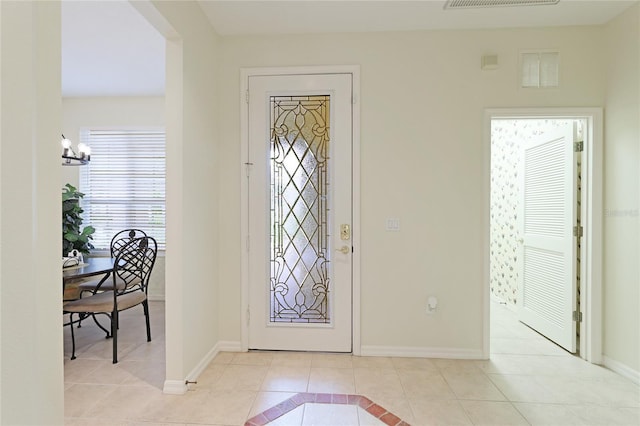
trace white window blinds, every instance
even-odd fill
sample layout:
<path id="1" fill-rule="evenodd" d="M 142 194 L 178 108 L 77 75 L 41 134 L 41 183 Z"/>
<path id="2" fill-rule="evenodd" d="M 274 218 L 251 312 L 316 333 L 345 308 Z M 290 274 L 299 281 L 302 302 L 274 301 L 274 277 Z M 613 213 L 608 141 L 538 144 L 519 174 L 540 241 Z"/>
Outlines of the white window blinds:
<path id="1" fill-rule="evenodd" d="M 165 249 L 165 133 L 163 129 L 105 130 L 82 129 L 80 140 L 91 147 L 91 160 L 89 164 L 80 168 L 80 191 L 86 194 L 82 201 L 83 213 L 83 226 L 91 225 L 96 229 L 92 243 L 96 249 L 109 249 L 111 238 L 118 232 L 124 229 L 133 228 L 141 229 L 157 240 L 159 249 Z"/>

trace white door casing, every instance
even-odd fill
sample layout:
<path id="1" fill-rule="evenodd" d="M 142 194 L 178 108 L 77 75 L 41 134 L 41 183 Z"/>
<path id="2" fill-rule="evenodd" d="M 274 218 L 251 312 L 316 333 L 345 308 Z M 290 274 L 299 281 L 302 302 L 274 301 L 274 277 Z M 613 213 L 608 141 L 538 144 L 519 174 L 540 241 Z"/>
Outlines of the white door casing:
<path id="1" fill-rule="evenodd" d="M 573 318 L 576 302 L 577 287 L 576 283 L 577 251 L 573 229 L 576 223 L 577 204 L 576 199 L 577 177 L 574 147 L 574 127 L 570 125 L 559 128 L 527 142 L 522 148 L 521 194 L 519 219 L 522 236 L 520 253 L 522 269 L 519 275 L 518 316 L 520 320 L 572 353 L 576 352 L 576 323 Z"/>
<path id="2" fill-rule="evenodd" d="M 352 281 L 353 273 L 352 234 L 345 239 L 340 239 L 340 225 L 347 225 L 353 230 L 352 193 L 352 74 L 340 74 L 272 75 L 254 75 L 248 77 L 248 136 L 246 161 L 248 165 L 247 184 L 247 299 L 248 304 L 247 319 L 248 324 L 247 349 L 303 350 L 352 352 Z M 297 95 L 330 95 L 330 105 L 328 189 L 327 200 L 320 196 L 319 200 L 327 201 L 329 216 L 326 224 L 329 236 L 323 255 L 326 259 L 329 288 L 328 299 L 328 323 L 301 323 L 302 319 L 296 318 L 288 322 L 273 318 L 270 302 L 274 298 L 271 266 L 276 264 L 272 259 L 271 184 L 270 145 L 271 131 L 269 103 L 272 96 L 293 96 Z M 280 288 L 285 287 L 284 294 L 293 295 L 294 288 L 278 281 Z M 302 301 L 302 292 L 294 302 Z M 348 247 L 345 254 L 337 250 Z M 285 204 L 294 205 L 290 200 L 285 200 Z"/>

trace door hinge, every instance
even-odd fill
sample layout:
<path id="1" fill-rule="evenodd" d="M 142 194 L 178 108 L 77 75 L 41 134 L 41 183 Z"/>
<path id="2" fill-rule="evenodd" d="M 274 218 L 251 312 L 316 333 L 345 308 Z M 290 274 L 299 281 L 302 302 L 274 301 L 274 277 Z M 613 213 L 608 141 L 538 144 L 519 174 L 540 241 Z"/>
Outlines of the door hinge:
<path id="1" fill-rule="evenodd" d="M 245 93 L 245 101 L 248 105 L 249 103 L 249 90 L 246 90 Z"/>
<path id="2" fill-rule="evenodd" d="M 247 326 L 251 325 L 250 324 L 250 307 L 248 304 L 246 312 L 247 323 Z"/>
<path id="3" fill-rule="evenodd" d="M 573 233 L 574 237 L 581 238 L 583 235 L 583 226 L 577 225 L 575 227 L 574 225 Z"/>
<path id="4" fill-rule="evenodd" d="M 582 312 L 578 311 L 573 311 L 573 321 L 580 322 L 582 322 Z"/>
<path id="5" fill-rule="evenodd" d="M 584 148 L 584 142 L 582 141 L 578 141 L 580 142 L 574 142 L 574 152 L 583 152 Z"/>
<path id="6" fill-rule="evenodd" d="M 250 162 L 246 162 L 244 163 L 246 170 L 246 177 L 248 178 L 250 177 L 251 165 L 252 167 L 254 163 Z"/>

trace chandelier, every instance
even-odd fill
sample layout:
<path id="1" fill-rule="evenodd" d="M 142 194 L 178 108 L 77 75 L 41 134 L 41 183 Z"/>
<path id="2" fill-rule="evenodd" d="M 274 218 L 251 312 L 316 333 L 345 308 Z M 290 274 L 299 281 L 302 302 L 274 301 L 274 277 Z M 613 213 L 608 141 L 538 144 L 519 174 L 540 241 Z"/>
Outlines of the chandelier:
<path id="1" fill-rule="evenodd" d="M 72 147 L 71 141 L 62 134 L 62 138 L 61 143 L 63 148 L 62 157 L 63 160 L 62 165 L 67 166 L 75 166 L 86 165 L 90 160 L 90 147 L 83 143 L 78 144 L 78 153 L 75 152 Z"/>

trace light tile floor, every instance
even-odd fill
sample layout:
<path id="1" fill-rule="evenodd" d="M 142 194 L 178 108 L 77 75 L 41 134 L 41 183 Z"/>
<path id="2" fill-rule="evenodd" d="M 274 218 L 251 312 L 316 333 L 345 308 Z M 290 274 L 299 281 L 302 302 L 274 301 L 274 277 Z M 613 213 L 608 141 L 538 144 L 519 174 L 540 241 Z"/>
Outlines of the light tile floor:
<path id="1" fill-rule="evenodd" d="M 151 302 L 152 342 L 146 343 L 142 310 L 136 308 L 124 313 L 121 318 L 119 364 L 111 364 L 111 342 L 88 320 L 77 333 L 77 360 L 69 361 L 71 345 L 68 327 L 65 327 L 65 425 L 237 425 L 300 392 L 356 394 L 363 395 L 413 425 L 640 425 L 640 388 L 627 379 L 608 370 L 574 357 L 515 320 L 513 313 L 501 305 L 493 304 L 491 308 L 491 360 L 460 360 L 382 357 L 376 358 L 314 353 L 259 352 L 219 354 L 185 395 L 166 395 L 162 393 L 165 372 L 164 303 Z M 270 425 L 375 425 L 378 420 L 354 406 L 319 404 L 305 404 L 274 421 Z"/>

